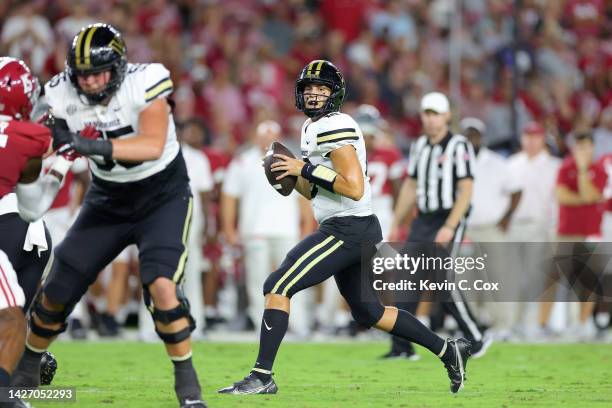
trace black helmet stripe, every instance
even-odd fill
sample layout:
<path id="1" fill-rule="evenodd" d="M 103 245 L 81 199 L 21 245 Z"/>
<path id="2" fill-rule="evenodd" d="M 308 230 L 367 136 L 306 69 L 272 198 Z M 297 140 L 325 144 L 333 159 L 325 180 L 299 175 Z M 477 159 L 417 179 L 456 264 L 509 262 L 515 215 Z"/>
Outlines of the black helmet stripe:
<path id="1" fill-rule="evenodd" d="M 86 38 L 84 44 L 84 65 L 88 68 L 91 64 L 91 58 L 90 60 L 91 54 L 91 42 L 94 34 L 98 28 L 98 26 L 94 26 L 89 29 L 89 30 L 86 36 Z"/>

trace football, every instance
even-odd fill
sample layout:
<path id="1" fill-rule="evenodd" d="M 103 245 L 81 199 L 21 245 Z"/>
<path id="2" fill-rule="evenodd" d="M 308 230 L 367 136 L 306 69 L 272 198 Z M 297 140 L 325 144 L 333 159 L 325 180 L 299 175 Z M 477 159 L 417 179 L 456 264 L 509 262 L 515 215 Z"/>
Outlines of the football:
<path id="1" fill-rule="evenodd" d="M 280 159 L 274 157 L 273 154 L 282 154 L 292 158 L 296 158 L 295 157 L 288 148 L 279 142 L 273 142 L 271 146 L 267 152 L 263 162 L 266 176 L 269 182 L 275 190 L 284 196 L 288 196 L 293 190 L 297 181 L 297 176 L 289 176 L 277 181 L 276 177 L 282 173 L 282 171 L 272 171 L 271 167 L 273 163 L 280 161 Z"/>

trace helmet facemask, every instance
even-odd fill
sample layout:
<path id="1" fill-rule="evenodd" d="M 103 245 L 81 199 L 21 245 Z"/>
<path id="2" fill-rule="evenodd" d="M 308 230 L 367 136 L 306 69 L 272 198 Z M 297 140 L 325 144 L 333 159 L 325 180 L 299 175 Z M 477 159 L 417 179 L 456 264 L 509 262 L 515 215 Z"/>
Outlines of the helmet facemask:
<path id="1" fill-rule="evenodd" d="M 67 66 L 68 75 L 71 81 L 80 95 L 84 96 L 89 104 L 92 105 L 100 104 L 115 93 L 119 88 L 124 79 L 127 67 L 127 62 L 124 60 L 120 60 L 94 69 L 84 70 L 72 70 Z M 85 75 L 96 74 L 105 71 L 110 71 L 110 78 L 103 89 L 95 93 L 89 93 L 82 89 L 78 82 L 78 75 Z"/>
<path id="2" fill-rule="evenodd" d="M 316 117 L 324 115 L 331 107 L 330 105 L 330 101 L 333 85 L 327 82 L 319 81 L 313 81 L 303 80 L 298 86 L 298 97 L 301 98 L 300 104 L 302 105 L 304 114 L 309 117 Z M 330 95 L 319 94 L 315 93 L 307 94 L 304 89 L 309 85 L 324 85 L 330 89 Z M 311 95 L 316 97 L 316 102 L 322 102 L 322 106 L 313 107 L 309 107 L 309 103 L 307 101 L 306 95 Z M 318 106 L 321 103 L 317 103 Z"/>

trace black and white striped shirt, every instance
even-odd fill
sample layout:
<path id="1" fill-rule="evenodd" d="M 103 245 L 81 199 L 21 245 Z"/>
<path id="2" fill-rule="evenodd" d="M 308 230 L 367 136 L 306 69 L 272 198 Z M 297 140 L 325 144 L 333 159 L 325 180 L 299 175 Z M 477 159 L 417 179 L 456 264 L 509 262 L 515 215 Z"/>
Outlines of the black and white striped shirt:
<path id="1" fill-rule="evenodd" d="M 449 132 L 441 142 L 432 145 L 427 136 L 423 135 L 414 142 L 411 148 L 408 163 L 408 175 L 417 181 L 417 201 L 420 214 L 447 212 L 451 210 L 454 204 L 457 192 L 457 181 L 466 178 L 473 178 L 474 164 L 474 149 L 465 136 L 458 134 L 454 135 Z"/>

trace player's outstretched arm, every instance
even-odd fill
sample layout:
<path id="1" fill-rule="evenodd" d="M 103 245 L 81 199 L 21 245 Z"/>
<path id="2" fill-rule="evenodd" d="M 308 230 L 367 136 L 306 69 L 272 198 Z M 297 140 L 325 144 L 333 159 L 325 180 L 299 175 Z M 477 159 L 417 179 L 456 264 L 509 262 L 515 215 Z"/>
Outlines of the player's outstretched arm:
<path id="1" fill-rule="evenodd" d="M 62 157 L 58 157 L 52 168 L 43 177 L 39 178 L 42 165 L 42 158 L 34 158 L 30 159 L 22 173 L 16 188 L 16 192 L 18 200 L 18 208 L 20 217 L 28 222 L 33 222 L 39 219 L 51 206 L 60 188 L 63 178 L 71 166 L 72 162 Z"/>

